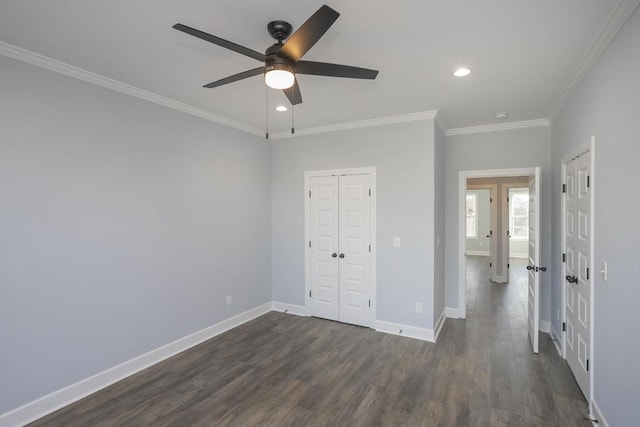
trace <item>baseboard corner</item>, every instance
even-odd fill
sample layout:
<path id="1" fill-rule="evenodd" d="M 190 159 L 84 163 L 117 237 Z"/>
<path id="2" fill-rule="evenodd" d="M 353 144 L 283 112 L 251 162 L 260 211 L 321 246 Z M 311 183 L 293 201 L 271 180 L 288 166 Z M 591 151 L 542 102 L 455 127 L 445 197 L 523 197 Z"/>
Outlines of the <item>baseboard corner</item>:
<path id="1" fill-rule="evenodd" d="M 275 311 L 301 316 L 307 316 L 305 306 L 303 306 L 273 301 L 272 304 L 272 310 Z"/>

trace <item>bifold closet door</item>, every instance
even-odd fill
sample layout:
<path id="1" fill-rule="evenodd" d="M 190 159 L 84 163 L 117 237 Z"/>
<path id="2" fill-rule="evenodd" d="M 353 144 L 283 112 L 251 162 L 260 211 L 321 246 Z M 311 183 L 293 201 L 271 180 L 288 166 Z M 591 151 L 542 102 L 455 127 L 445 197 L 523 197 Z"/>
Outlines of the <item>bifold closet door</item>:
<path id="1" fill-rule="evenodd" d="M 337 176 L 310 177 L 309 225 L 310 237 L 310 246 L 309 250 L 311 315 L 314 316 L 359 325 L 370 326 L 370 179 L 369 175 L 345 175 Z"/>

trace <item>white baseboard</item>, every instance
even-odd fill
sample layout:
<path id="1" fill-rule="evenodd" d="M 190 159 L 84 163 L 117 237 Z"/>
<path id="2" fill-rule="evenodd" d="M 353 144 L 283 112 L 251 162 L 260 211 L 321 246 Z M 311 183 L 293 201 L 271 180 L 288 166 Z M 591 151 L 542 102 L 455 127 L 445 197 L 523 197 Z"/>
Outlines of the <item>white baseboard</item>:
<path id="1" fill-rule="evenodd" d="M 446 308 L 443 308 L 442 313 L 441 313 L 435 326 L 435 332 L 434 341 L 437 341 L 439 335 L 446 320 Z"/>
<path id="2" fill-rule="evenodd" d="M 375 326 L 376 331 L 390 334 L 412 338 L 431 342 L 435 342 L 435 335 L 433 330 L 389 322 L 381 321 L 377 320 Z"/>
<path id="3" fill-rule="evenodd" d="M 550 333 L 551 329 L 551 323 L 548 321 L 540 321 L 539 324 L 539 329 L 541 332 Z"/>
<path id="4" fill-rule="evenodd" d="M 450 307 L 445 307 L 445 311 L 446 317 L 454 319 L 456 319 L 460 318 L 459 314 L 459 310 L 458 308 Z"/>
<path id="5" fill-rule="evenodd" d="M 468 250 L 465 251 L 466 255 L 473 256 L 487 256 L 487 258 L 490 254 L 489 251 Z"/>
<path id="6" fill-rule="evenodd" d="M 272 302 L 261 305 L 160 347 L 96 374 L 0 415 L 0 427 L 10 427 L 24 425 L 70 404 L 129 376 L 229 330 L 262 315 L 272 310 Z"/>
<path id="7" fill-rule="evenodd" d="M 285 303 L 274 301 L 272 303 L 272 311 L 286 312 L 285 311 L 289 314 L 297 315 L 302 316 L 307 316 L 305 306 L 302 306 Z"/>
<path id="8" fill-rule="evenodd" d="M 561 358 L 563 357 L 562 352 L 560 341 L 560 337 L 559 335 L 553 326 L 554 325 L 551 325 L 550 332 L 550 334 L 553 340 L 554 345 L 558 353 Z"/>
<path id="9" fill-rule="evenodd" d="M 591 418 L 597 420 L 598 422 L 597 424 L 593 422 L 591 423 L 595 427 L 600 427 L 605 426 L 603 427 L 608 427 L 610 426 L 596 402 L 595 400 L 592 400 L 592 404 L 593 414 L 591 414 Z"/>

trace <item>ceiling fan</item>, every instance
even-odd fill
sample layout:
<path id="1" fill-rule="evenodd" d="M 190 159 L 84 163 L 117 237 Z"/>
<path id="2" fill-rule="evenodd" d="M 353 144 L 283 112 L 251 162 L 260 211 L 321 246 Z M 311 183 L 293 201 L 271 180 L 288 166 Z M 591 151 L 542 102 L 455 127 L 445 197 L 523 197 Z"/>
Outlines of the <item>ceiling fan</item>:
<path id="1" fill-rule="evenodd" d="M 262 66 L 233 75 L 204 85 L 205 88 L 213 88 L 264 73 L 266 85 L 275 89 L 282 89 L 293 106 L 302 103 L 302 98 L 295 74 L 301 74 L 362 79 L 375 79 L 379 71 L 369 69 L 337 64 L 300 60 L 308 51 L 324 34 L 337 19 L 340 14 L 327 5 L 323 5 L 290 37 L 292 27 L 288 22 L 277 20 L 268 23 L 267 28 L 271 36 L 278 41 L 268 48 L 264 54 L 218 37 L 179 23 L 175 24 L 172 28 L 252 58 L 264 63 Z"/>

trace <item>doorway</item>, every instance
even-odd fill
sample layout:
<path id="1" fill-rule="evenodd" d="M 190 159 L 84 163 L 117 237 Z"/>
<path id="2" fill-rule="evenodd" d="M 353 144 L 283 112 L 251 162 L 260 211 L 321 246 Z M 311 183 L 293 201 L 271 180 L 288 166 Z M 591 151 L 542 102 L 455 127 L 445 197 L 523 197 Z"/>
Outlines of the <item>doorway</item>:
<path id="1" fill-rule="evenodd" d="M 372 326 L 375 321 L 376 294 L 375 289 L 375 193 L 375 168 L 360 168 L 356 169 L 329 170 L 305 172 L 305 284 L 306 290 L 305 307 L 307 315 L 363 326 Z"/>
<path id="2" fill-rule="evenodd" d="M 529 206 L 528 266 L 527 316 L 528 330 L 532 349 L 534 353 L 538 352 L 538 334 L 540 327 L 540 273 L 547 269 L 540 265 L 540 243 L 539 239 L 540 233 L 539 218 L 540 190 L 540 167 L 530 168 L 472 171 L 459 171 L 459 225 L 458 262 L 459 309 L 461 318 L 466 318 L 467 307 L 466 300 L 467 281 L 466 240 L 466 200 L 467 182 L 471 179 L 484 179 L 498 177 L 505 179 L 505 188 L 514 187 L 509 181 L 513 181 L 515 177 L 526 176 L 529 189 Z M 503 233 L 505 239 L 508 232 L 506 224 L 499 225 L 500 229 Z M 508 272 L 508 263 L 506 267 Z M 498 258 L 499 254 L 494 258 Z"/>

